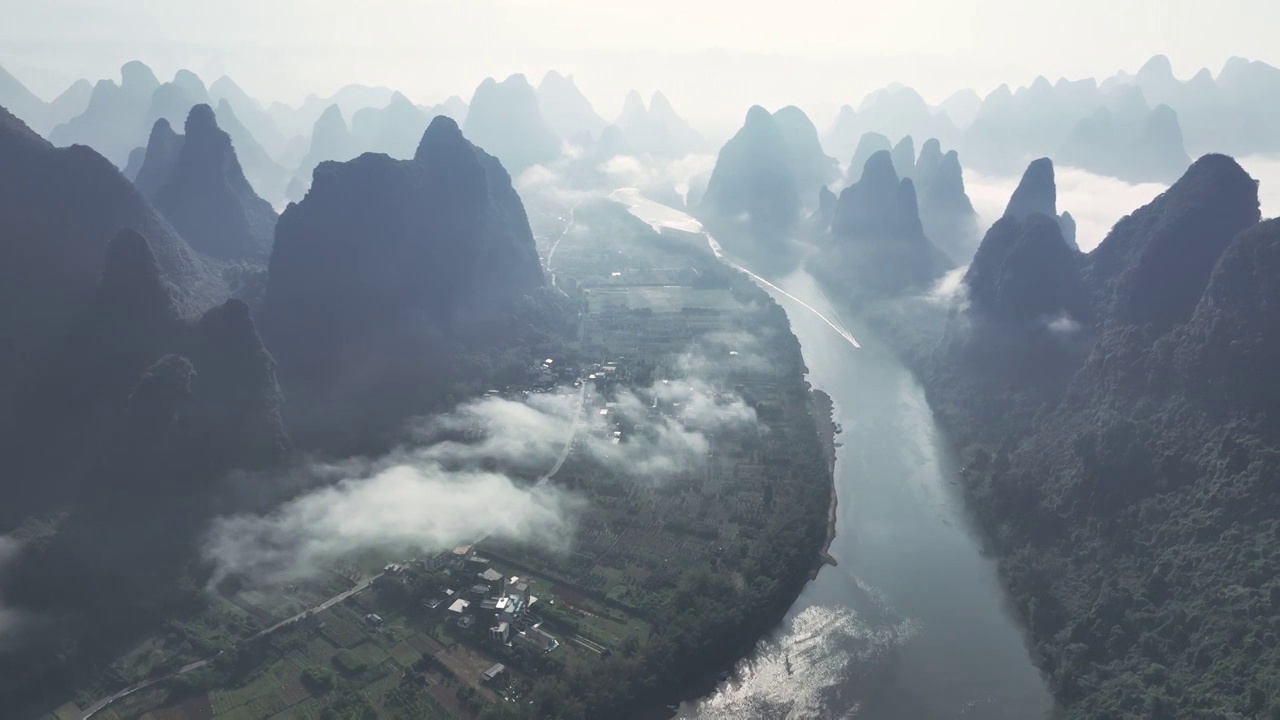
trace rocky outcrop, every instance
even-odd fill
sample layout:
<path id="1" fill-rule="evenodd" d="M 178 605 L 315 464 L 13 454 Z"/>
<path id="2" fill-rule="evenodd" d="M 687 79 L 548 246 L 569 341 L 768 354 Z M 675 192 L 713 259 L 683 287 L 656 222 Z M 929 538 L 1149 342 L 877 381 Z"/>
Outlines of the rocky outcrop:
<path id="1" fill-rule="evenodd" d="M 500 83 L 490 77 L 480 84 L 472 98 L 464 127 L 466 137 L 496 156 L 509 171 L 515 175 L 532 166 L 549 162 L 560 156 L 561 140 L 543 118 L 537 95 L 523 74 L 515 74 Z"/>
<path id="2" fill-rule="evenodd" d="M 242 171 L 229 135 L 219 128 L 213 110 L 207 105 L 196 105 L 188 116 L 181 148 L 168 178 L 156 193 L 156 205 L 198 252 L 218 260 L 262 262 L 269 256 L 277 217 L 269 203 L 257 196 Z"/>
<path id="3" fill-rule="evenodd" d="M 347 163 L 322 163 L 316 170 L 314 184 L 304 200 L 289 207 L 279 221 L 262 316 L 265 339 L 279 366 L 295 427 L 310 436 L 351 431 L 354 423 L 369 422 L 367 430 L 391 428 L 448 390 L 446 367 L 459 348 L 491 345 L 509 340 L 505 323 L 512 304 L 545 284 L 524 208 L 499 160 L 468 142 L 451 119 L 434 118 L 411 161 L 369 153 Z"/>
<path id="4" fill-rule="evenodd" d="M 1053 162 L 1047 158 L 1041 158 L 1034 161 L 1028 166 L 1005 209 L 1004 216 L 1020 220 L 1025 220 L 1032 215 L 1039 214 L 1058 220 L 1064 238 L 1075 248 L 1075 223 L 1073 218 L 1065 220 L 1057 214 L 1057 196 Z"/>
<path id="5" fill-rule="evenodd" d="M 1023 221 L 1033 214 L 1040 214 L 1057 218 L 1056 201 L 1056 185 L 1052 161 L 1047 158 L 1042 158 L 1033 162 L 1028 166 L 1005 209 L 1004 216 Z"/>

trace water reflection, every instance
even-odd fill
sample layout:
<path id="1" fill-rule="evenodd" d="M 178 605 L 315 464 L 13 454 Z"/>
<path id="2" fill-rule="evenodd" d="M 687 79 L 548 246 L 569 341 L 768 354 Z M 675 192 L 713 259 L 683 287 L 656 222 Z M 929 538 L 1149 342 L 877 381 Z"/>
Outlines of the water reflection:
<path id="1" fill-rule="evenodd" d="M 830 551 L 840 565 L 826 568 L 808 585 L 783 622 L 735 671 L 735 678 L 709 697 L 681 707 L 682 718 L 870 718 L 892 720 L 935 718 L 1033 719 L 1051 715 L 1052 700 L 1025 647 L 1020 630 L 1008 616 L 991 561 L 981 555 L 979 542 L 971 531 L 955 484 L 956 472 L 921 389 L 910 374 L 864 326 L 832 328 L 837 315 L 811 276 L 799 271 L 766 287 L 787 311 L 802 348 L 812 384 L 833 397 L 837 421 L 844 427 L 836 467 L 838 535 Z M 697 222 L 670 208 L 647 209 L 643 203 L 628 203 L 634 213 L 651 223 L 691 228 Z M 848 342 L 849 335 L 861 340 L 862 350 Z"/>

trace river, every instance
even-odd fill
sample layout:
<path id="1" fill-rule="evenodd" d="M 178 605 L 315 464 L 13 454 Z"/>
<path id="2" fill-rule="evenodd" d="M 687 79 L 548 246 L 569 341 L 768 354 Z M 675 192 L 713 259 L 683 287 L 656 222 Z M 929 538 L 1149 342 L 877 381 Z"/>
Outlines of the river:
<path id="1" fill-rule="evenodd" d="M 964 510 L 956 480 L 958 474 L 917 381 L 867 328 L 845 326 L 810 275 L 800 271 L 764 286 L 787 311 L 810 372 L 810 382 L 831 396 L 841 426 L 835 473 L 838 500 L 837 533 L 830 552 L 839 565 L 825 567 L 804 590 L 783 621 L 735 670 L 735 677 L 710 696 L 681 707 L 680 717 L 714 720 L 748 718 L 866 718 L 874 720 L 925 720 L 934 717 L 1033 720 L 1052 715 L 1052 698 L 1028 654 L 1021 629 L 1007 612 L 992 560 L 986 558 Z M 697 222 L 669 208 L 654 207 L 624 194 L 615 196 L 649 223 L 691 230 Z"/>

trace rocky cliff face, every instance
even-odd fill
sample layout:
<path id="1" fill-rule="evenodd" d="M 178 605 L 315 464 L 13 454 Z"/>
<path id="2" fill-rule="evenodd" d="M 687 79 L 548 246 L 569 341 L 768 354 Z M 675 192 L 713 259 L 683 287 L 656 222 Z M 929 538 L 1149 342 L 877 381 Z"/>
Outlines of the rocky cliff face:
<path id="1" fill-rule="evenodd" d="M 257 195 L 245 177 L 228 134 L 219 128 L 213 110 L 207 105 L 196 105 L 191 111 L 186 121 L 184 138 L 173 169 L 155 196 L 157 206 L 197 251 L 210 257 L 226 261 L 265 261 L 270 252 L 277 215 L 268 203 Z"/>
<path id="2" fill-rule="evenodd" d="M 317 168 L 311 192 L 281 217 L 271 258 L 263 321 L 268 346 L 279 362 L 282 380 L 299 425 L 316 432 L 332 431 L 335 424 L 349 426 L 355 417 L 391 427 L 447 388 L 443 367 L 459 348 L 491 345 L 505 340 L 505 319 L 513 303 L 544 286 L 543 276 L 524 208 L 499 160 L 468 142 L 452 120 L 437 116 L 427 130 L 413 159 L 400 161 L 371 153 L 346 163 L 324 163 Z"/>
<path id="3" fill-rule="evenodd" d="M 550 162 L 560 155 L 561 140 L 545 121 L 535 91 L 524 76 L 516 74 L 499 83 L 490 77 L 480 84 L 472 98 L 464 127 L 466 136 L 496 156 L 509 171 L 517 175 L 531 166 Z"/>

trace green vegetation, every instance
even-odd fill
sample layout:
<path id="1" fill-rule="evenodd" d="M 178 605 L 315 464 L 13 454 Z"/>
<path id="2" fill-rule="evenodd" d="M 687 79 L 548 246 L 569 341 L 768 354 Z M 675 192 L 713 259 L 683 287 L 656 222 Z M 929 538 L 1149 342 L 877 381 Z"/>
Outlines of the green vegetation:
<path id="1" fill-rule="evenodd" d="M 782 310 L 749 279 L 722 266 L 697 241 L 659 235 L 612 202 L 579 207 L 578 218 L 591 232 L 566 239 L 557 254 L 557 271 L 566 293 L 555 302 L 582 310 L 572 343 L 553 352 L 533 343 L 560 365 L 578 368 L 611 363 L 588 394 L 589 413 L 622 392 L 643 395 L 651 384 L 686 381 L 693 360 L 701 383 L 750 407 L 759 421 L 715 429 L 695 459 L 649 475 L 585 451 L 573 451 L 553 482 L 585 500 L 567 548 L 547 548 L 490 539 L 477 548 L 505 578 L 520 577 L 537 601 L 529 612 L 542 625 L 507 644 L 491 637 L 487 619 L 461 628 L 444 606 L 428 607 L 451 589 L 465 592 L 471 583 L 432 559 L 383 577 L 364 593 L 251 642 L 243 638 L 344 589 L 349 581 L 338 575 L 290 589 L 286 597 L 268 597 L 227 587 L 225 597 L 203 594 L 209 609 L 190 618 L 171 621 L 165 634 L 145 641 L 119 662 L 132 671 L 88 687 L 79 698 L 86 703 L 132 681 L 220 651 L 214 663 L 121 701 L 114 710 L 185 718 L 197 707 L 204 718 L 622 718 L 674 701 L 678 692 L 728 666 L 779 620 L 815 567 L 825 534 L 831 479 L 798 345 Z M 348 579 L 369 572 L 394 559 L 369 556 L 337 570 Z M 474 366 L 475 378 L 501 377 L 496 365 L 487 361 Z M 513 360 L 512 385 L 519 387 L 530 364 Z M 507 667 L 500 677 L 485 682 L 481 675 L 497 662 Z M 456 387 L 459 395 L 474 394 L 475 387 Z"/>
<path id="2" fill-rule="evenodd" d="M 1204 187 L 1231 198 L 1228 181 L 1202 179 L 1171 191 L 1119 223 L 1101 247 L 1085 258 L 1086 278 L 1120 278 L 1094 289 L 1093 326 L 1081 326 L 1073 348 L 1033 327 L 972 312 L 963 333 L 956 328 L 934 358 L 916 360 L 938 419 L 960 449 L 964 490 L 999 564 L 999 571 L 1055 694 L 1072 718 L 1280 718 L 1280 439 L 1274 375 L 1277 354 L 1274 298 L 1280 226 L 1272 220 L 1238 233 L 1237 225 L 1256 212 L 1256 186 L 1229 159 L 1212 157 L 1204 163 L 1232 168 L 1242 190 L 1226 211 L 1206 199 Z M 1121 251 L 1138 260 L 1176 255 L 1183 266 L 1164 260 L 1130 266 L 1116 260 Z M 1142 271 L 1150 274 L 1146 286 L 1128 287 Z M 1215 243 L 1222 256 L 1204 250 Z"/>

